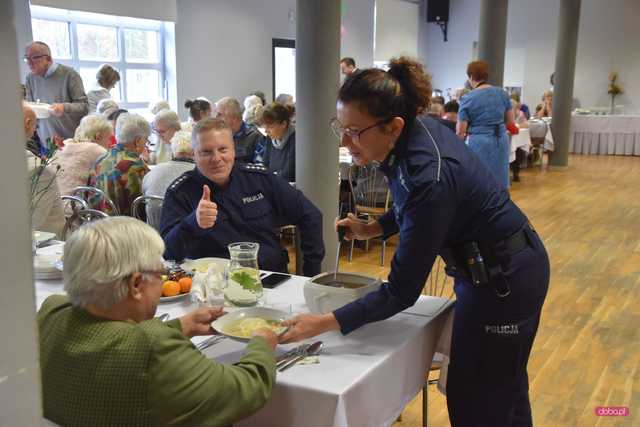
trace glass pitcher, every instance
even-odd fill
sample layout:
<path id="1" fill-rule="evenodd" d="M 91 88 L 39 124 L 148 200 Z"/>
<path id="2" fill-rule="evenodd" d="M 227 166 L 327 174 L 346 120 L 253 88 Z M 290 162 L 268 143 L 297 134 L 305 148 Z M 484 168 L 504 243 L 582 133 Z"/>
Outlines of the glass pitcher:
<path id="1" fill-rule="evenodd" d="M 230 263 L 228 268 L 227 281 L 227 286 L 224 291 L 225 299 L 231 303 L 238 306 L 252 306 L 257 304 L 263 293 L 263 288 L 261 282 L 257 256 L 259 248 L 259 244 L 250 242 L 231 243 L 228 247 L 230 255 Z"/>

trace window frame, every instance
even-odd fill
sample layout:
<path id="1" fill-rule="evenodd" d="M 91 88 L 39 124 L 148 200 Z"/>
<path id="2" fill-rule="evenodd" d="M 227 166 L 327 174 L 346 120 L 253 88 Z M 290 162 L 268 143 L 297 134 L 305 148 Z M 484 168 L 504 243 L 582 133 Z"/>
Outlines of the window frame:
<path id="1" fill-rule="evenodd" d="M 136 109 L 146 109 L 151 101 L 155 101 L 155 96 L 147 102 L 128 102 L 127 95 L 127 70 L 156 70 L 160 73 L 158 93 L 162 99 L 167 99 L 167 79 L 165 56 L 165 27 L 161 21 L 133 18 L 121 17 L 113 15 L 98 14 L 37 6 L 31 5 L 31 19 L 63 22 L 67 23 L 70 40 L 71 59 L 65 59 L 53 58 L 55 62 L 72 67 L 79 72 L 80 68 L 97 68 L 103 64 L 109 64 L 118 70 L 121 78 L 119 86 L 120 92 L 120 107 L 131 110 Z M 77 26 L 81 24 L 103 26 L 117 29 L 118 60 L 114 61 L 86 60 L 79 59 L 78 38 Z M 158 54 L 158 63 L 126 61 L 125 40 L 125 30 L 134 30 L 153 31 L 157 32 Z M 84 88 L 86 93 L 94 87 L 89 86 Z"/>

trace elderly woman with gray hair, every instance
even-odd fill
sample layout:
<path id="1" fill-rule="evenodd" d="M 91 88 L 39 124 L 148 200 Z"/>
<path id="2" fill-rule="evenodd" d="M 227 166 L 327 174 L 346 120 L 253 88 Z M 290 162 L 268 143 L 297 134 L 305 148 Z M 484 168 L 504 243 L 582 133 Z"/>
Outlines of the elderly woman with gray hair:
<path id="1" fill-rule="evenodd" d="M 145 425 L 223 426 L 231 424 L 254 413 L 264 405 L 270 396 L 275 382 L 275 360 L 273 352 L 278 338 L 268 329 L 255 330 L 242 358 L 234 365 L 223 365 L 199 352 L 189 339 L 194 336 L 212 334 L 211 322 L 224 314 L 221 308 L 203 307 L 165 323 L 154 318 L 162 289 L 164 242 L 150 226 L 132 218 L 113 217 L 88 224 L 75 231 L 65 244 L 64 286 L 67 296 L 53 295 L 45 300 L 38 313 L 44 418 L 61 425 Z"/>
<path id="2" fill-rule="evenodd" d="M 158 164 L 172 160 L 171 159 L 171 140 L 176 132 L 181 130 L 181 125 L 179 117 L 176 112 L 169 110 L 162 110 L 156 114 L 152 123 L 152 129 L 156 137 L 155 147 L 151 154 L 150 163 L 154 164 Z"/>
<path id="3" fill-rule="evenodd" d="M 93 114 L 84 117 L 76 130 L 74 138 L 65 140 L 63 148 L 55 153 L 52 162 L 61 166 L 62 171 L 58 176 L 58 184 L 62 195 L 70 195 L 76 187 L 87 184 L 91 169 L 98 159 L 106 155 L 110 140 L 113 136 L 113 129 L 111 123 L 101 115 Z"/>
<path id="4" fill-rule="evenodd" d="M 157 196 L 164 197 L 166 191 L 170 184 L 184 173 L 194 169 L 195 165 L 193 158 L 193 149 L 191 141 L 191 133 L 187 131 L 180 131 L 175 133 L 171 141 L 171 148 L 173 156 L 172 160 L 156 166 L 149 173 L 144 176 L 142 187 L 145 196 Z M 147 222 L 159 230 L 161 211 L 161 205 L 156 202 L 151 202 L 147 204 Z"/>
<path id="5" fill-rule="evenodd" d="M 89 184 L 102 190 L 117 206 L 118 212 L 110 212 L 108 206 L 96 199 L 90 201 L 92 205 L 110 214 L 117 214 L 130 215 L 132 201 L 142 194 L 142 181 L 149 169 L 145 162 L 140 156 L 144 151 L 150 134 L 150 128 L 148 122 L 140 115 L 127 113 L 120 116 L 117 121 L 116 128 L 116 136 L 117 144 L 104 156 L 97 161 L 90 174 Z"/>

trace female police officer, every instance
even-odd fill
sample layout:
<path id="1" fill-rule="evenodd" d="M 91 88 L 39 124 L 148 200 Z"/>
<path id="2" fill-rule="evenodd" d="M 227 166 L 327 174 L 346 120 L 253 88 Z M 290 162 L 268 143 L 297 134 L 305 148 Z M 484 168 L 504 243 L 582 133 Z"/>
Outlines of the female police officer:
<path id="1" fill-rule="evenodd" d="M 434 120 L 420 114 L 428 108 L 431 89 L 430 80 L 419 63 L 402 57 L 391 60 L 389 70 L 372 69 L 364 70 L 346 80 L 339 92 L 334 129 L 359 166 L 375 161 L 388 178 L 393 200 L 393 209 L 376 221 L 364 223 L 351 216 L 336 223 L 347 228 L 346 239 L 363 239 L 399 233 L 399 243 L 392 262 L 388 281 L 379 290 L 330 313 L 322 315 L 301 315 L 288 320 L 290 329 L 282 338 L 283 342 L 297 341 L 331 330 L 339 330 L 345 335 L 366 323 L 385 319 L 413 305 L 419 296 L 437 255 L 441 255 L 447 264 L 447 272 L 455 278 L 456 302 L 447 390 L 447 402 L 452 426 L 531 426 L 532 422 L 528 393 L 527 361 L 536 332 L 549 281 L 549 264 L 545 248 L 525 216 L 510 199 L 507 191 L 477 157 L 449 130 Z"/>

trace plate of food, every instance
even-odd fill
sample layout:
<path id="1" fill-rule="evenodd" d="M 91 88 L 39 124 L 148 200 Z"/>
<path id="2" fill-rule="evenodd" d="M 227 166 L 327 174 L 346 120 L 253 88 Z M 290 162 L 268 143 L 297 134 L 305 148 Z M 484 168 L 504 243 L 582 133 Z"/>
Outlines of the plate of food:
<path id="1" fill-rule="evenodd" d="M 284 333 L 287 328 L 281 324 L 290 315 L 283 311 L 265 307 L 252 307 L 235 310 L 221 317 L 212 322 L 212 327 L 218 332 L 231 338 L 243 341 L 247 341 L 251 339 L 253 331 L 262 328 L 268 328 L 278 335 Z"/>
<path id="2" fill-rule="evenodd" d="M 171 302 L 185 297 L 191 293 L 192 285 L 192 276 L 189 272 L 185 271 L 180 267 L 171 266 L 167 268 L 167 273 L 162 278 L 163 282 L 162 287 L 162 295 L 159 302 Z"/>
<path id="3" fill-rule="evenodd" d="M 229 263 L 229 259 L 210 257 L 203 258 L 192 260 L 186 259 L 180 266 L 184 271 L 194 273 L 207 273 L 210 267 L 214 267 L 217 272 L 224 273 L 225 270 Z"/>

